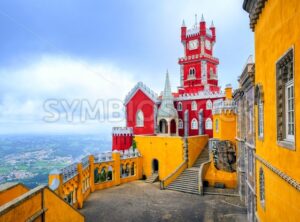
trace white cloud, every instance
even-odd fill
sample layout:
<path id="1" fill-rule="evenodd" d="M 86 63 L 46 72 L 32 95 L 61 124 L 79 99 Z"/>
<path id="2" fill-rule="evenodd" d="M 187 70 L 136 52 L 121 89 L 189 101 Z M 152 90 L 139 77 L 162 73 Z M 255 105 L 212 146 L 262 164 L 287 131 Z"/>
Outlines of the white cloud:
<path id="1" fill-rule="evenodd" d="M 23 132 L 64 132 L 90 132 L 96 130 L 108 132 L 107 127 L 114 124 L 107 122 L 100 123 L 92 121 L 88 123 L 78 124 L 62 122 L 61 124 L 57 123 L 45 123 L 42 121 L 45 114 L 43 107 L 45 100 L 50 99 L 64 99 L 71 102 L 75 99 L 83 100 L 87 100 L 92 104 L 99 99 L 106 102 L 112 99 L 118 99 L 123 100 L 127 92 L 132 88 L 135 83 L 132 79 L 133 75 L 129 72 L 121 69 L 112 64 L 107 64 L 99 62 L 93 62 L 81 59 L 64 56 L 45 55 L 35 60 L 32 64 L 21 67 L 0 70 L 0 75 L 2 79 L 0 83 L 0 88 L 1 92 L 0 97 L 0 133 Z M 118 122 L 113 125 L 123 125 L 123 122 Z"/>

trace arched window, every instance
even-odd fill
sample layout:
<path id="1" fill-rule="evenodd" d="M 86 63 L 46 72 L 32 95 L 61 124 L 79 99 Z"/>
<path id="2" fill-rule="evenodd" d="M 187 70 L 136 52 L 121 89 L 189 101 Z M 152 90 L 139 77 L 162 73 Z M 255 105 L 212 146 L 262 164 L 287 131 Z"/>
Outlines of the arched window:
<path id="1" fill-rule="evenodd" d="M 191 125 L 191 129 L 198 129 L 198 123 L 197 119 L 193 118 L 195 119 L 192 119 Z"/>
<path id="2" fill-rule="evenodd" d="M 265 183 L 264 172 L 261 166 L 259 173 L 259 187 L 260 201 L 263 207 L 264 207 L 265 203 Z"/>
<path id="3" fill-rule="evenodd" d="M 189 79 L 194 79 L 196 74 L 196 71 L 194 67 L 193 67 L 189 69 Z"/>
<path id="4" fill-rule="evenodd" d="M 137 110 L 139 111 L 136 113 L 136 126 L 139 127 L 143 127 L 144 125 L 144 115 L 142 111 L 141 110 Z"/>
<path id="5" fill-rule="evenodd" d="M 211 130 L 212 128 L 212 122 L 211 118 L 207 118 L 205 123 L 205 127 L 207 130 Z"/>
<path id="6" fill-rule="evenodd" d="M 183 121 L 184 120 L 180 119 L 178 121 L 178 127 L 179 129 L 183 129 Z"/>
<path id="7" fill-rule="evenodd" d="M 177 110 L 180 111 L 182 111 L 182 103 L 180 102 L 178 102 L 177 106 Z"/>
<path id="8" fill-rule="evenodd" d="M 207 100 L 206 104 L 206 108 L 207 110 L 211 110 L 212 108 L 212 101 L 211 100 Z"/>
<path id="9" fill-rule="evenodd" d="M 259 139 L 263 139 L 264 135 L 264 115 L 263 98 L 263 91 L 262 86 L 261 84 L 257 84 L 255 90 L 255 102 L 257 106 L 258 110 L 258 116 L 257 120 L 258 128 L 258 135 Z"/>
<path id="10" fill-rule="evenodd" d="M 192 105 L 191 109 L 193 110 L 197 110 L 197 105 L 196 101 L 192 101 L 192 103 L 191 107 Z"/>
<path id="11" fill-rule="evenodd" d="M 219 119 L 216 119 L 215 122 L 215 128 L 216 132 L 219 132 Z"/>

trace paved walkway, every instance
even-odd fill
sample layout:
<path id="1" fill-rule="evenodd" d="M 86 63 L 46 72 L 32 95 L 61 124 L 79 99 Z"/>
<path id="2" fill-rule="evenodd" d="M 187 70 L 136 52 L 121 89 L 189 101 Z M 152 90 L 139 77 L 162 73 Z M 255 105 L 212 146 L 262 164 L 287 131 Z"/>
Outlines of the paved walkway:
<path id="1" fill-rule="evenodd" d="M 205 196 L 194 195 L 167 190 L 159 190 L 159 183 L 153 184 L 148 184 L 143 181 L 136 181 L 115 187 L 95 192 L 91 194 L 84 204 L 84 208 L 80 211 L 86 216 L 86 222 L 121 222 L 130 221 L 134 222 L 163 221 L 180 221 L 184 222 L 193 221 L 200 221 L 215 222 L 219 221 L 226 222 L 239 222 L 246 221 L 246 210 L 241 204 L 238 197 L 230 197 L 209 195 Z"/>

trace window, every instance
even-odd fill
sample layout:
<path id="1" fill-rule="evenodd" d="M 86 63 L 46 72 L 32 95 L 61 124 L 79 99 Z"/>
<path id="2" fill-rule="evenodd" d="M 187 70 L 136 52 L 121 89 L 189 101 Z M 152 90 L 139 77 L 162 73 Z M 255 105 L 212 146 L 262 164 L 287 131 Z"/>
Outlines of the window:
<path id="1" fill-rule="evenodd" d="M 248 171 L 251 176 L 252 176 L 253 170 L 253 156 L 252 149 L 248 149 Z"/>
<path id="2" fill-rule="evenodd" d="M 178 121 L 178 127 L 179 129 L 183 129 L 183 121 L 184 120 L 180 119 Z"/>
<path id="3" fill-rule="evenodd" d="M 193 119 L 192 120 L 191 125 L 191 129 L 198 129 L 198 122 L 195 118 Z"/>
<path id="4" fill-rule="evenodd" d="M 291 81 L 290 81 L 286 84 L 285 88 L 286 98 L 285 111 L 286 109 L 286 139 L 292 141 L 294 141 L 294 119 L 294 83 Z"/>
<path id="5" fill-rule="evenodd" d="M 216 132 L 219 132 L 219 119 L 217 119 L 216 118 L 215 125 Z"/>
<path id="6" fill-rule="evenodd" d="M 263 99 L 263 93 L 262 86 L 263 85 L 259 84 L 255 87 L 255 102 L 257 106 L 258 110 L 258 116 L 257 120 L 258 128 L 258 137 L 261 139 L 263 139 L 264 135 L 264 116 Z"/>
<path id="7" fill-rule="evenodd" d="M 140 109 L 136 114 L 136 126 L 139 127 L 143 127 L 144 125 L 144 115 L 142 111 Z"/>
<path id="8" fill-rule="evenodd" d="M 212 108 L 212 101 L 211 100 L 207 100 L 206 104 L 206 108 L 207 110 L 211 110 Z"/>
<path id="9" fill-rule="evenodd" d="M 180 102 L 178 102 L 177 106 L 177 110 L 180 111 L 182 111 L 182 103 Z"/>
<path id="10" fill-rule="evenodd" d="M 189 75 L 188 79 L 195 79 L 196 71 L 194 67 L 193 67 L 189 69 Z"/>
<path id="11" fill-rule="evenodd" d="M 205 127 L 207 130 L 211 130 L 212 128 L 212 122 L 211 118 L 207 118 L 205 123 Z"/>
<path id="12" fill-rule="evenodd" d="M 292 48 L 277 62 L 276 67 L 277 87 L 276 91 L 277 99 L 277 139 L 280 144 L 281 145 L 288 148 L 294 148 L 295 132 L 295 124 L 294 105 L 295 101 L 294 100 L 294 66 L 293 68 L 294 60 L 294 53 Z"/>
<path id="13" fill-rule="evenodd" d="M 260 201 L 262 206 L 265 207 L 265 183 L 264 172 L 261 166 L 259 173 L 259 189 Z"/>
<path id="14" fill-rule="evenodd" d="M 191 109 L 193 110 L 197 110 L 197 104 L 195 100 L 194 102 L 193 100 Z"/>

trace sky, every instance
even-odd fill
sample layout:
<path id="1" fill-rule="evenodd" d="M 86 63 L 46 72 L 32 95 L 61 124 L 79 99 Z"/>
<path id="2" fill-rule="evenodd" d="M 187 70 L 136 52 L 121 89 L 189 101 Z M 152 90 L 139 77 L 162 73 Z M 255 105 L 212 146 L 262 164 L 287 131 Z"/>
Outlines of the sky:
<path id="1" fill-rule="evenodd" d="M 180 39 L 180 29 L 183 18 L 187 27 L 192 27 L 195 21 L 195 13 L 200 18 L 202 13 L 208 25 L 213 21 L 216 28 L 217 41 L 215 45 L 214 56 L 219 58 L 220 62 L 218 69 L 219 82 L 222 87 L 231 82 L 234 88 L 238 87 L 237 79 L 240 74 L 249 55 L 253 54 L 253 34 L 249 27 L 249 19 L 247 14 L 242 8 L 243 0 L 179 0 L 175 1 L 165 0 L 140 1 L 136 0 L 112 0 L 108 1 L 98 0 L 6 0 L 0 2 L 0 24 L 1 30 L 0 43 L 0 134 L 21 133 L 63 133 L 72 134 L 77 133 L 110 134 L 112 126 L 124 126 L 124 118 L 109 118 L 114 112 L 114 103 L 121 104 L 125 96 L 137 82 L 141 81 L 158 93 L 163 89 L 165 74 L 168 68 L 173 92 L 179 84 L 179 66 L 177 62 L 179 57 L 183 56 L 183 49 Z M 103 112 L 109 116 L 102 121 L 82 121 L 82 113 L 83 101 L 88 101 L 91 106 L 105 107 Z M 70 114 L 74 114 L 74 118 L 70 119 Z"/>

